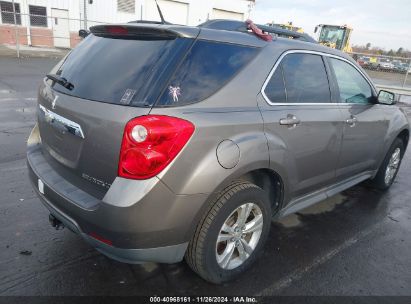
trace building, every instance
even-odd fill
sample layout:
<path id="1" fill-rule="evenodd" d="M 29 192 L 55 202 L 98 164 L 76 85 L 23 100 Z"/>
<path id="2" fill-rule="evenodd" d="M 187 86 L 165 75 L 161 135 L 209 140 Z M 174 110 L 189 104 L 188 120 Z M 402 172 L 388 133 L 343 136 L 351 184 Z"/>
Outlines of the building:
<path id="1" fill-rule="evenodd" d="M 12 0 L 0 0 L 0 9 L 1 13 L 0 24 L 0 44 L 14 44 L 18 40 L 20 44 L 36 46 L 61 47 L 66 48 L 74 47 L 79 42 L 78 30 L 97 24 L 106 23 L 126 22 L 134 20 L 160 20 L 156 5 L 154 0 L 14 0 L 14 9 L 16 13 L 14 17 Z M 210 19 L 225 19 L 246 20 L 254 4 L 254 0 L 157 0 L 166 21 L 178 24 L 196 25 Z"/>

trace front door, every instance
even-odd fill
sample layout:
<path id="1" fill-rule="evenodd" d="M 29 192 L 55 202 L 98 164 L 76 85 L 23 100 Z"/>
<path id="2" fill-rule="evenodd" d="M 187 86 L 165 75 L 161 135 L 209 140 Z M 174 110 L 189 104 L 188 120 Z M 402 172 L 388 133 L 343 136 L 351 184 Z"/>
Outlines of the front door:
<path id="1" fill-rule="evenodd" d="M 52 22 L 54 42 L 54 46 L 57 47 L 66 48 L 70 48 L 70 34 L 69 27 L 68 12 L 67 10 L 57 9 L 52 8 L 51 13 L 52 11 Z"/>
<path id="2" fill-rule="evenodd" d="M 287 180 L 287 184 L 290 185 L 288 201 L 292 200 L 332 184 L 335 180 L 336 160 L 339 154 L 342 134 L 341 113 L 336 102 L 332 104 L 327 72 L 321 55 L 308 53 L 289 53 L 276 66 L 269 81 L 264 85 L 262 95 L 258 102 L 263 116 L 264 126 L 268 141 L 271 165 L 274 170 L 279 166 L 283 168 Z"/>
<path id="3" fill-rule="evenodd" d="M 340 100 L 340 108 L 342 115 L 342 122 L 344 123 L 343 140 L 336 174 L 337 180 L 343 180 L 354 176 L 361 173 L 377 169 L 379 163 L 381 151 L 384 143 L 384 137 L 389 126 L 389 111 L 384 111 L 388 106 L 376 104 L 374 94 L 371 86 L 365 78 L 352 64 L 340 59 L 333 58 L 329 58 L 330 65 L 335 77 Z"/>

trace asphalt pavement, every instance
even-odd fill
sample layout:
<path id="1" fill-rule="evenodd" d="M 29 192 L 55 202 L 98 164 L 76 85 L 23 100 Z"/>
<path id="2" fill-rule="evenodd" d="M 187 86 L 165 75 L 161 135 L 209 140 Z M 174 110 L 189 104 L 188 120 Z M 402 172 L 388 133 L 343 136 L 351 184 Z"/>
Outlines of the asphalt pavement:
<path id="1" fill-rule="evenodd" d="M 233 282 L 218 286 L 207 283 L 194 274 L 184 262 L 172 265 L 157 264 L 129 265 L 110 260 L 93 249 L 79 237 L 66 229 L 57 231 L 48 224 L 48 213 L 36 196 L 28 180 L 25 158 L 25 142 L 35 122 L 36 89 L 43 77 L 58 60 L 47 58 L 29 58 L 18 60 L 14 58 L 0 57 L 0 295 L 210 295 L 411 295 L 411 151 L 407 151 L 396 181 L 388 192 L 383 193 L 369 188 L 365 185 L 357 186 L 279 222 L 273 222 L 269 239 L 263 254 L 252 269 Z M 411 116 L 411 108 L 406 107 Z"/>

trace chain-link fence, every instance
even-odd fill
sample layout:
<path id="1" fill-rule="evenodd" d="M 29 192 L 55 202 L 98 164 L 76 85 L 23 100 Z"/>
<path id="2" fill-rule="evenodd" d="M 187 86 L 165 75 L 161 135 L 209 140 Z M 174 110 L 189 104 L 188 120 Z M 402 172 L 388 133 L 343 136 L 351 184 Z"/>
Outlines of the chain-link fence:
<path id="1" fill-rule="evenodd" d="M 411 64 L 411 58 L 396 56 L 392 56 L 364 53 L 349 53 L 374 81 L 376 83 L 380 85 L 390 86 L 411 87 Z"/>
<path id="2" fill-rule="evenodd" d="M 41 47 L 45 51 L 50 52 L 54 51 L 62 53 L 66 50 L 74 48 L 82 39 L 79 35 L 79 30 L 84 29 L 97 24 L 101 24 L 105 22 L 84 19 L 85 14 L 81 14 L 83 18 L 69 18 L 68 10 L 56 9 L 51 8 L 51 15 L 47 15 L 47 8 L 28 4 L 27 13 L 22 12 L 19 3 L 14 3 L 14 8 L 12 2 L 0 1 L 0 46 L 16 52 L 16 56 L 20 58 L 20 53 L 35 51 L 37 47 Z"/>
<path id="3" fill-rule="evenodd" d="M 88 20 L 87 5 L 91 0 L 85 0 L 78 2 L 83 4 L 74 16 L 79 16 L 79 18 L 72 18 L 73 14 L 69 14 L 69 10 L 52 8 L 48 9 L 42 6 L 30 5 L 23 6 L 22 3 L 16 3 L 9 1 L 4 1 L 0 0 L 0 11 L 1 15 L 0 32 L 0 45 L 6 45 L 19 56 L 21 52 L 33 50 L 33 47 L 44 47 L 61 50 L 74 48 L 82 39 L 78 34 L 80 29 L 87 29 L 91 26 L 98 24 L 107 23 L 102 21 Z M 349 53 L 366 71 L 376 84 L 387 86 L 397 86 L 411 88 L 411 58 L 410 53 L 405 52 L 399 56 L 390 56 L 378 54 L 372 50 L 365 49 L 360 52 Z"/>

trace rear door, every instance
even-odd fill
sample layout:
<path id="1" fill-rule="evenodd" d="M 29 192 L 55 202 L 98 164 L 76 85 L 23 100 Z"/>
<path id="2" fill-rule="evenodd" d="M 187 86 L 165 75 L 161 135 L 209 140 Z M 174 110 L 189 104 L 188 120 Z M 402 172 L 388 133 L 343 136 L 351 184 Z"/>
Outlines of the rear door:
<path id="1" fill-rule="evenodd" d="M 386 106 L 375 103 L 375 93 L 371 85 L 356 67 L 346 60 L 330 57 L 329 62 L 337 85 L 339 100 L 339 105 L 341 112 L 344 126 L 342 146 L 338 164 L 337 175 L 337 180 L 343 180 L 363 172 L 377 169 L 380 154 L 389 125 L 389 111 L 386 111 Z"/>
<path id="2" fill-rule="evenodd" d="M 50 72 L 71 84 L 67 87 L 49 79 L 45 80 L 39 91 L 38 122 L 44 155 L 57 172 L 74 185 L 101 198 L 116 177 L 121 143 L 125 124 L 132 118 L 148 114 L 156 100 L 163 90 L 163 85 L 179 60 L 191 44 L 191 39 L 172 37 L 165 39 L 158 37 L 127 38 L 98 36 L 91 34 L 60 63 Z M 114 31 L 122 33 L 123 29 Z"/>
<path id="3" fill-rule="evenodd" d="M 277 63 L 263 87 L 263 95 L 266 102 L 259 102 L 265 125 L 265 131 L 267 135 L 270 153 L 270 158 L 273 168 L 279 165 L 284 167 L 290 187 L 290 199 L 297 198 L 334 182 L 336 162 L 340 148 L 342 130 L 340 113 L 337 104 L 332 102 L 326 66 L 321 55 L 310 53 L 303 53 L 293 52 L 282 56 Z"/>

